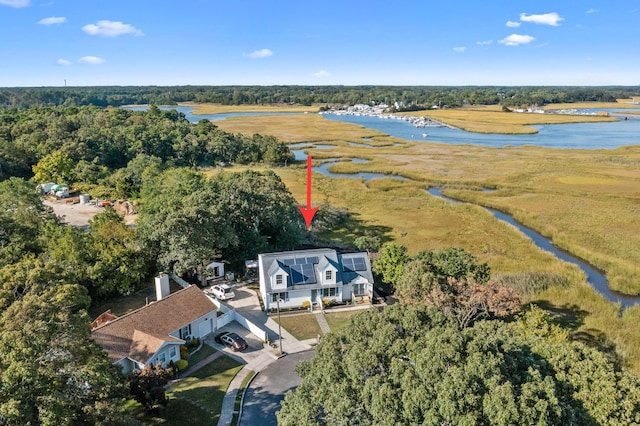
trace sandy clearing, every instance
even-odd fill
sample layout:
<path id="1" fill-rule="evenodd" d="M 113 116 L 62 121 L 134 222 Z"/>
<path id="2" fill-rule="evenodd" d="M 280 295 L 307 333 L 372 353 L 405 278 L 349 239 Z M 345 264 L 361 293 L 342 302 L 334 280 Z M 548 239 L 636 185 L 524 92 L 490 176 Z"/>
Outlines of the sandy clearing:
<path id="1" fill-rule="evenodd" d="M 46 199 L 43 201 L 44 205 L 51 207 L 56 215 L 62 219 L 62 221 L 72 226 L 85 227 L 96 214 L 104 211 L 104 207 L 99 207 L 93 204 L 84 204 L 74 203 L 76 204 L 66 203 L 64 200 L 54 201 Z M 129 225 L 134 223 L 138 215 L 125 216 L 125 222 Z"/>

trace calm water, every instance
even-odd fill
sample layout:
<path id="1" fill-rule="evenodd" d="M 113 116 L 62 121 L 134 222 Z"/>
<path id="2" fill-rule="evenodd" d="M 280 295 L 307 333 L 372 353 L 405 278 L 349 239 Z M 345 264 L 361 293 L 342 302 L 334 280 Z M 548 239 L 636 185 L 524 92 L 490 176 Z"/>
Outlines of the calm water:
<path id="1" fill-rule="evenodd" d="M 277 115 L 288 114 L 299 114 L 301 113 L 283 112 L 242 112 L 232 113 L 210 114 L 192 114 L 193 107 L 181 106 L 159 106 L 160 109 L 165 110 L 172 110 L 174 109 L 185 114 L 185 118 L 189 121 L 195 123 L 203 119 L 207 119 L 210 121 L 216 121 L 223 120 L 230 117 L 241 116 Z M 149 108 L 146 106 L 126 106 L 125 108 L 134 111 L 144 111 Z"/>
<path id="2" fill-rule="evenodd" d="M 523 225 L 516 221 L 510 216 L 495 209 L 484 207 L 498 219 L 513 225 L 532 240 L 536 246 L 543 250 L 551 253 L 560 259 L 578 266 L 587 276 L 587 281 L 593 286 L 595 290 L 601 294 L 607 299 L 615 303 L 620 302 L 623 307 L 628 307 L 636 304 L 640 302 L 640 297 L 628 296 L 612 291 L 608 286 L 606 276 L 587 263 L 554 246 L 552 242 L 534 230 Z M 432 195 L 450 202 L 456 203 L 460 203 L 460 201 L 442 195 L 439 188 L 431 188 L 427 191 Z"/>
<path id="3" fill-rule="evenodd" d="M 355 124 L 383 132 L 392 136 L 412 141 L 427 141 L 454 144 L 470 144 L 495 147 L 530 145 L 557 148 L 610 149 L 622 146 L 640 144 L 640 115 L 625 114 L 626 111 L 640 112 L 640 108 L 631 110 L 617 109 L 603 109 L 591 111 L 605 111 L 622 118 L 628 117 L 628 119 L 610 123 L 587 123 L 533 126 L 540 132 L 533 135 L 504 135 L 472 133 L 446 127 L 437 127 L 417 128 L 405 121 L 374 117 L 326 114 L 322 116 L 328 120 L 340 121 Z M 236 116 L 246 116 L 296 114 L 301 113 L 277 112 L 262 113 L 258 112 L 192 115 L 193 107 L 181 106 L 160 108 L 166 110 L 174 109 L 185 114 L 186 118 L 193 123 L 205 119 L 217 121 Z M 125 107 L 132 110 L 146 110 L 147 106 Z M 425 132 L 428 136 L 424 137 Z"/>
<path id="4" fill-rule="evenodd" d="M 633 145 L 640 144 L 640 116 L 630 114 L 626 116 L 630 119 L 607 123 L 586 123 L 532 126 L 538 129 L 539 133 L 531 135 L 504 135 L 471 133 L 462 130 L 445 127 L 435 127 L 417 128 L 405 121 L 390 119 L 383 119 L 376 117 L 327 114 L 322 116 L 328 120 L 340 121 L 355 124 L 383 132 L 392 136 L 413 141 L 423 141 L 438 142 L 450 144 L 469 144 L 496 147 L 531 145 L 556 148 L 582 148 L 587 149 L 614 148 L 626 145 Z M 423 133 L 428 133 L 427 138 L 423 137 Z M 639 108 L 632 111 L 640 111 Z"/>

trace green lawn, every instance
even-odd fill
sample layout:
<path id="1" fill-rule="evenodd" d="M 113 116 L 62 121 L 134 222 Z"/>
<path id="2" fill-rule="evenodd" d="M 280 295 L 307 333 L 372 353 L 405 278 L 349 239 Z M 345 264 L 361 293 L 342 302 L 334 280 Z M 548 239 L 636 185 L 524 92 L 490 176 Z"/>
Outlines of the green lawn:
<path id="1" fill-rule="evenodd" d="M 281 316 L 281 326 L 299 340 L 303 340 L 315 338 L 322 333 L 314 314 L 308 313 L 310 314 L 304 314 L 287 316 L 285 315 Z M 275 317 L 273 319 L 277 322 L 279 318 Z"/>
<path id="2" fill-rule="evenodd" d="M 144 425 L 216 425 L 219 419 L 223 398 L 232 379 L 242 367 L 240 363 L 229 357 L 223 355 L 179 382 L 167 391 L 168 405 L 157 417 L 145 415 L 140 405 L 132 400 L 127 401 L 125 408 L 126 412 Z M 206 411 L 200 407 L 207 407 Z"/>
<path id="3" fill-rule="evenodd" d="M 349 321 L 352 316 L 357 313 L 362 311 L 358 310 L 352 310 L 354 311 L 332 312 L 328 312 L 325 314 L 325 318 L 330 327 L 332 332 L 335 333 L 339 332 L 344 329 L 349 325 Z"/>
<path id="4" fill-rule="evenodd" d="M 203 360 L 217 351 L 206 343 L 205 342 L 200 350 L 190 355 L 188 361 L 190 366 L 194 365 L 199 362 Z"/>

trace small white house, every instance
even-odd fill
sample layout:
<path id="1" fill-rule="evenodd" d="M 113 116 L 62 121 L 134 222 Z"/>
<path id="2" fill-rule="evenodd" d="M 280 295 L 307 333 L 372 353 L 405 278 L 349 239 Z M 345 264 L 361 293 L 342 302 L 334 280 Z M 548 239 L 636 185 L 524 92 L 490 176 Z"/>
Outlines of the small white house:
<path id="1" fill-rule="evenodd" d="M 94 340 L 104 348 L 112 362 L 121 366 L 125 374 L 135 369 L 142 369 L 150 364 L 162 363 L 166 367 L 170 361 L 180 360 L 180 347 L 190 338 L 203 338 L 217 329 L 217 307 L 198 287 L 193 285 L 172 294 L 158 294 L 158 301 L 120 317 L 102 314 L 103 321 L 95 320 L 96 327 L 91 333 Z"/>
<path id="2" fill-rule="evenodd" d="M 206 266 L 207 274 L 206 280 L 211 280 L 223 277 L 225 276 L 225 270 L 224 263 L 216 261 L 213 261 Z"/>
<path id="3" fill-rule="evenodd" d="M 334 249 L 313 249 L 305 250 L 259 254 L 258 263 L 260 286 L 260 291 L 266 310 L 271 310 L 276 308 L 278 301 L 281 308 L 291 308 L 302 307 L 306 302 L 313 306 L 320 306 L 323 300 L 339 302 L 347 302 L 358 296 L 373 296 L 373 277 L 370 263 L 367 253 L 361 252 L 357 253 L 339 254 Z"/>

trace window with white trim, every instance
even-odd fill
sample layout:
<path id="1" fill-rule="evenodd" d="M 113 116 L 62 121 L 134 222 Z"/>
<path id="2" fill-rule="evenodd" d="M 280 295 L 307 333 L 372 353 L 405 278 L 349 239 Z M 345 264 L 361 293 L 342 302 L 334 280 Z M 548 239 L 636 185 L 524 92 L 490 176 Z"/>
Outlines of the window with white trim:
<path id="1" fill-rule="evenodd" d="M 166 361 L 166 355 L 165 351 L 163 351 L 157 356 L 158 362 L 164 365 Z"/>
<path id="2" fill-rule="evenodd" d="M 322 297 L 335 297 L 337 294 L 337 288 L 333 287 L 329 288 L 325 288 L 321 290 L 322 294 Z"/>
<path id="3" fill-rule="evenodd" d="M 365 283 L 357 283 L 353 285 L 353 291 L 354 295 L 358 296 L 365 295 Z"/>
<path id="4" fill-rule="evenodd" d="M 174 358 L 175 357 L 177 353 L 176 348 L 175 346 L 171 346 L 170 351 L 170 358 Z"/>
<path id="5" fill-rule="evenodd" d="M 276 285 L 282 285 L 283 283 L 283 275 L 279 274 L 277 275 L 276 276 Z"/>
<path id="6" fill-rule="evenodd" d="M 325 280 L 330 281 L 333 279 L 333 275 L 332 273 L 333 271 L 329 269 L 330 270 L 326 270 L 325 275 Z"/>
<path id="7" fill-rule="evenodd" d="M 271 299 L 272 303 L 277 303 L 279 298 L 281 302 L 285 302 L 289 300 L 288 293 L 289 292 L 282 292 L 280 293 L 272 293 L 271 295 Z"/>

